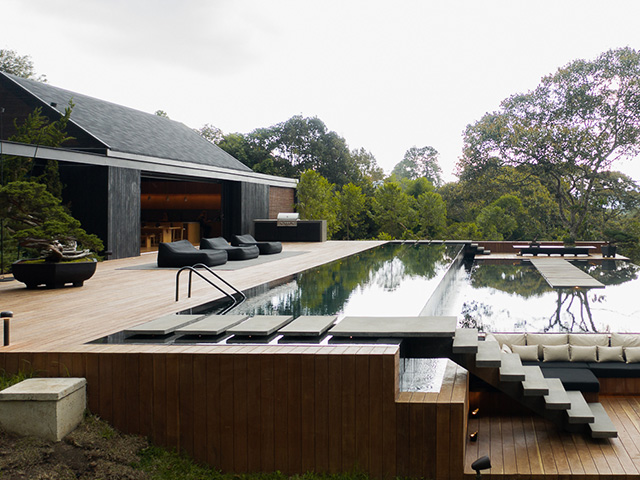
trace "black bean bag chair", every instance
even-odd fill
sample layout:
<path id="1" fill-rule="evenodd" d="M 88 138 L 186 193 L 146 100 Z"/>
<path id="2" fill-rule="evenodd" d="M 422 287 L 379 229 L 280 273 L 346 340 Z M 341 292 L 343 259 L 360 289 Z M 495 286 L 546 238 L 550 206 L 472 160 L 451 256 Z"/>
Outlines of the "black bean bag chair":
<path id="1" fill-rule="evenodd" d="M 232 240 L 232 244 L 239 246 L 254 245 L 258 247 L 260 254 L 276 254 L 282 252 L 282 246 L 281 242 L 273 241 L 275 242 L 266 242 L 256 241 L 252 236 L 248 234 L 242 235 L 235 235 Z"/>
<path id="2" fill-rule="evenodd" d="M 192 266 L 200 263 L 210 267 L 227 263 L 227 253 L 222 250 L 201 250 L 197 249 L 187 240 L 181 240 L 175 242 L 159 244 L 157 262 L 159 267 L 177 267 Z"/>
<path id="3" fill-rule="evenodd" d="M 260 252 L 258 247 L 254 245 L 244 246 L 232 246 L 222 237 L 217 237 L 215 238 L 207 238 L 201 239 L 200 246 L 200 250 L 218 250 L 226 252 L 229 260 L 245 260 L 255 258 L 259 256 Z"/>

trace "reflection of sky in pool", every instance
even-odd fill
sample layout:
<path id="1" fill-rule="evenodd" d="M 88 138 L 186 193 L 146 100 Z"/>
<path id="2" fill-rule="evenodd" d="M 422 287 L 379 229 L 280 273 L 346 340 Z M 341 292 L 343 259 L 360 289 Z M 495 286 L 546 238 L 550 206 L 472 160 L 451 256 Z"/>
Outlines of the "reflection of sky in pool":
<path id="1" fill-rule="evenodd" d="M 460 290 L 449 310 L 458 314 L 460 323 L 471 326 L 477 325 L 487 331 L 599 331 L 640 332 L 640 303 L 636 299 L 640 293 L 639 266 L 621 261 L 606 261 L 602 264 L 577 260 L 573 264 L 586 271 L 606 285 L 604 289 L 579 290 L 550 288 L 534 267 L 529 264 L 494 265 L 481 262 L 475 264 L 468 276 L 468 284 Z"/>
<path id="2" fill-rule="evenodd" d="M 298 274 L 292 279 L 269 289 L 253 289 L 245 303 L 234 309 L 231 313 L 313 315 L 366 315 L 379 316 L 402 315 L 419 315 L 429 297 L 439 284 L 460 246 L 386 245 Z"/>
<path id="3" fill-rule="evenodd" d="M 486 331 L 598 331 L 640 332 L 640 303 L 635 299 L 640 293 L 640 267 L 628 262 L 609 260 L 602 262 L 579 260 L 571 262 L 606 285 L 604 289 L 580 290 L 567 289 L 553 290 L 530 262 L 479 260 L 467 271 L 464 266 L 454 267 L 444 276 L 461 246 L 443 245 L 395 245 L 389 244 L 306 271 L 288 279 L 254 288 L 247 292 L 248 300 L 230 313 L 252 314 L 315 315 L 394 316 L 428 314 L 457 316 L 459 325 L 476 326 Z M 435 295 L 428 308 L 423 308 L 435 290 Z M 444 287 L 436 289 L 444 277 Z M 218 311 L 219 305 L 208 311 Z"/>

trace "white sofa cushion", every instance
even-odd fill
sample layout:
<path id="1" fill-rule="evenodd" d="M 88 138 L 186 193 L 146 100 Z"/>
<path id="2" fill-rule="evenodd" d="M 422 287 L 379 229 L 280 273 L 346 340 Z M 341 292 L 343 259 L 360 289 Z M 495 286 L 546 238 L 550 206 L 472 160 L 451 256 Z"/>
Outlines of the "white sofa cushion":
<path id="1" fill-rule="evenodd" d="M 624 354 L 626 359 L 626 363 L 636 363 L 640 362 L 640 347 L 625 347 L 624 350 Z"/>
<path id="2" fill-rule="evenodd" d="M 526 345 L 526 338 L 525 333 L 495 333 L 491 335 L 493 335 L 495 339 L 499 342 L 501 347 L 506 344 L 510 347 L 514 345 Z"/>
<path id="3" fill-rule="evenodd" d="M 570 361 L 569 351 L 569 347 L 568 343 L 563 345 L 543 345 L 543 362 L 552 362 L 557 361 L 566 362 Z"/>
<path id="4" fill-rule="evenodd" d="M 597 362 L 597 349 L 595 345 L 591 346 L 580 346 L 572 345 L 570 349 L 570 358 L 572 362 Z"/>
<path id="5" fill-rule="evenodd" d="M 609 347 L 597 345 L 598 362 L 624 362 L 623 353 L 623 347 L 619 346 L 613 347 Z"/>
<path id="6" fill-rule="evenodd" d="M 611 333 L 611 346 L 634 347 L 640 347 L 640 334 L 629 334 Z"/>
<path id="7" fill-rule="evenodd" d="M 513 353 L 517 353 L 520 357 L 522 361 L 538 361 L 539 358 L 538 353 L 538 349 L 537 345 L 526 346 L 518 345 L 513 345 L 512 349 Z"/>
<path id="8" fill-rule="evenodd" d="M 536 333 L 528 333 L 526 338 L 527 342 L 527 345 L 538 345 L 538 355 L 541 359 L 543 355 L 543 345 L 562 345 L 568 343 L 568 335 L 565 333 L 552 334 Z"/>
<path id="9" fill-rule="evenodd" d="M 584 333 L 580 334 L 569 334 L 569 344 L 579 346 L 609 346 L 609 336 L 606 334 L 593 334 Z"/>

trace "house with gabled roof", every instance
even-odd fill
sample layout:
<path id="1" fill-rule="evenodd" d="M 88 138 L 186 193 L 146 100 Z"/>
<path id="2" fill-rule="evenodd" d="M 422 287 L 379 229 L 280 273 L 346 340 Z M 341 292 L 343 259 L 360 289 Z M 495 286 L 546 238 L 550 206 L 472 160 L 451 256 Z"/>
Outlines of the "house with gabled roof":
<path id="1" fill-rule="evenodd" d="M 197 242 L 201 236 L 225 236 L 252 232 L 254 219 L 275 218 L 279 212 L 292 212 L 297 180 L 257 173 L 182 123 L 46 84 L 0 72 L 0 159 L 5 155 L 31 157 L 36 163 L 54 159 L 59 162 L 61 179 L 64 185 L 63 199 L 88 232 L 97 234 L 104 242 L 112 258 L 136 256 L 144 246 L 145 231 L 153 233 L 154 241 L 167 240 L 161 227 L 171 226 L 171 234 Z M 60 148 L 21 144 L 7 141 L 15 132 L 15 124 L 20 124 L 39 106 L 44 115 L 54 120 L 61 117 L 71 100 L 74 105 L 67 132 L 73 138 Z"/>

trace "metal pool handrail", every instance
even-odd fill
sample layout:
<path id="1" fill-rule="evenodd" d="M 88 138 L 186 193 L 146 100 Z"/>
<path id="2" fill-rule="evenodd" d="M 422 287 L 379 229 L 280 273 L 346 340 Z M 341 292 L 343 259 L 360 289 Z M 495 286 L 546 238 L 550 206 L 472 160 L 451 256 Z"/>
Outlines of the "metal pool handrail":
<path id="1" fill-rule="evenodd" d="M 185 270 L 189 270 L 188 298 L 191 298 L 192 280 L 192 276 L 194 272 L 201 278 L 233 301 L 232 305 L 222 311 L 221 314 L 225 314 L 229 311 L 242 303 L 246 300 L 246 295 L 213 271 L 207 266 L 201 263 L 191 266 L 187 266 L 180 268 L 176 275 L 176 292 L 175 301 L 179 301 L 179 286 L 180 274 Z M 197 268 L 201 267 L 205 269 L 212 275 L 229 287 L 240 296 L 241 300 L 239 300 L 234 296 L 220 287 L 200 273 Z"/>

